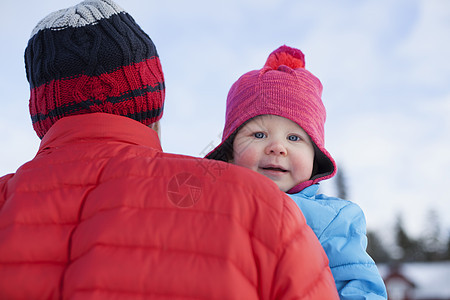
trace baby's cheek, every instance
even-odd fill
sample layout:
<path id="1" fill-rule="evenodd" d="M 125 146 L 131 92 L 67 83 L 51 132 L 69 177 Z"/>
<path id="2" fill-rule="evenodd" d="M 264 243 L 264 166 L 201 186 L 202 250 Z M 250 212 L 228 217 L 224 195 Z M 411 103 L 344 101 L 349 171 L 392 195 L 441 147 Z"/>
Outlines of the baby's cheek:
<path id="1" fill-rule="evenodd" d="M 256 169 L 258 165 L 258 159 L 256 154 L 254 150 L 253 152 L 252 149 L 246 149 L 242 151 L 237 155 L 235 155 L 234 162 L 234 164 L 244 167 L 254 170 L 256 170 Z"/>

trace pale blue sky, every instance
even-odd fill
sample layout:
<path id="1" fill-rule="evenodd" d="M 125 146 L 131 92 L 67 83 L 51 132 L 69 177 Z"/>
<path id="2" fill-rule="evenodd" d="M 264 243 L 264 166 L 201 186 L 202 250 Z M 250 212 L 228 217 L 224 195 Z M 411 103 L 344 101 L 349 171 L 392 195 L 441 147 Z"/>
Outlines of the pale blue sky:
<path id="1" fill-rule="evenodd" d="M 323 100 L 327 108 L 326 146 L 343 170 L 348 181 L 350 199 L 362 207 L 366 215 L 369 229 L 389 229 L 397 213 L 402 213 L 410 232 L 420 234 L 427 210 L 434 208 L 439 212 L 442 223 L 450 230 L 450 196 L 448 192 L 450 161 L 450 16 L 450 1 L 444 0 L 288 1 L 250 0 L 210 1 L 206 0 L 148 1 L 129 0 L 116 2 L 130 13 L 155 42 L 165 71 L 167 93 L 164 117 L 162 123 L 164 151 L 201 156 L 210 143 L 217 144 L 223 126 L 226 95 L 231 84 L 244 72 L 261 68 L 270 52 L 283 44 L 301 49 L 306 55 L 306 68 L 320 78 L 324 86 Z M 0 8 L 3 13 L 0 23 L 0 52 L 3 62 L 0 78 L 0 132 L 1 136 L 0 159 L 0 174 L 12 173 L 23 163 L 33 158 L 40 143 L 32 128 L 28 110 L 29 89 L 24 70 L 23 54 L 29 35 L 38 21 L 52 11 L 79 3 L 74 0 L 19 1 L 2 1 Z M 334 194 L 333 181 L 323 184 L 323 192 Z"/>

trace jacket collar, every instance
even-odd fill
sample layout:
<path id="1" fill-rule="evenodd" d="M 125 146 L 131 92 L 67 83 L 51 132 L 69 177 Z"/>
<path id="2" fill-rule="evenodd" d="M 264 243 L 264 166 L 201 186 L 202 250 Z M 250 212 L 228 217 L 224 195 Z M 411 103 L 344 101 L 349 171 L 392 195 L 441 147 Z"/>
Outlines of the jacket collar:
<path id="1" fill-rule="evenodd" d="M 318 191 L 319 187 L 319 184 L 314 184 L 305 188 L 299 192 L 299 193 L 303 195 L 307 198 L 310 198 L 315 196 Z"/>
<path id="2" fill-rule="evenodd" d="M 117 115 L 102 113 L 85 114 L 65 117 L 57 121 L 44 136 L 39 147 L 39 152 L 46 148 L 64 146 L 82 140 L 86 141 L 99 139 L 120 141 L 124 143 L 146 146 L 157 150 L 162 151 L 160 141 L 156 132 L 150 128 L 139 122 L 129 118 Z"/>

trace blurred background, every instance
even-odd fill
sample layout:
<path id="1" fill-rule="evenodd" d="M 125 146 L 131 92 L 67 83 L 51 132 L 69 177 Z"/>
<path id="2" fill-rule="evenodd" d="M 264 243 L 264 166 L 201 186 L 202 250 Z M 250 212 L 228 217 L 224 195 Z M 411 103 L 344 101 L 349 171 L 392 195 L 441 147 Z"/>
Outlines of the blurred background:
<path id="1" fill-rule="evenodd" d="M 365 212 L 369 234 L 369 251 L 380 265 L 389 262 L 424 262 L 449 261 L 450 209 L 449 177 L 450 159 L 450 0 L 362 0 L 358 1 L 238 0 L 215 1 L 201 0 L 184 1 L 180 0 L 152 1 L 127 0 L 116 2 L 130 13 L 155 42 L 166 78 L 166 101 L 162 127 L 162 146 L 165 151 L 202 157 L 219 143 L 224 120 L 226 95 L 233 82 L 246 71 L 261 68 L 270 52 L 284 44 L 301 49 L 305 54 L 306 68 L 318 77 L 324 85 L 323 99 L 328 115 L 326 126 L 326 147 L 337 161 L 339 171 L 337 177 L 321 184 L 321 192 L 342 197 L 360 205 Z M 0 76 L 0 174 L 11 173 L 35 155 L 40 141 L 33 131 L 28 110 L 29 88 L 24 69 L 23 54 L 31 32 L 38 21 L 53 11 L 77 4 L 77 0 L 61 0 L 21 1 L 3 0 L 0 5 L 3 14 L 0 20 L 0 54 L 3 60 Z"/>

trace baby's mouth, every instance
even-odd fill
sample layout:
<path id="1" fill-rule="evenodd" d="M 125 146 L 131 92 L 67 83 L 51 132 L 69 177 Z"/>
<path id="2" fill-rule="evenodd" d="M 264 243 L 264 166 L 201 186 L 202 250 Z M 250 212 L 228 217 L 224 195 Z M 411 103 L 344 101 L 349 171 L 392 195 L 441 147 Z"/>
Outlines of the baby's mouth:
<path id="1" fill-rule="evenodd" d="M 262 167 L 261 169 L 269 171 L 285 172 L 286 172 L 288 171 L 284 169 L 279 167 Z"/>

